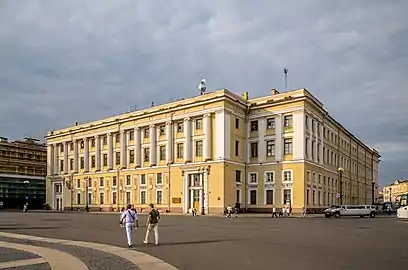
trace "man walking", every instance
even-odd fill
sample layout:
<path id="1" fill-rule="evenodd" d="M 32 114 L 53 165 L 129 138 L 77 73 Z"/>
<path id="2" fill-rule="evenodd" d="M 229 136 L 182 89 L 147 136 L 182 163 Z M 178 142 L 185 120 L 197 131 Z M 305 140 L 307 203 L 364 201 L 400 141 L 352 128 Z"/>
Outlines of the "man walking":
<path id="1" fill-rule="evenodd" d="M 137 229 L 138 227 L 138 218 L 136 213 L 131 208 L 133 207 L 129 204 L 128 204 L 125 211 L 123 211 L 121 218 L 121 222 L 124 226 L 125 227 L 128 244 L 129 248 L 133 246 L 132 239 L 132 234 L 133 228 Z"/>
<path id="2" fill-rule="evenodd" d="M 277 217 L 275 218 L 279 217 L 277 215 L 276 208 L 277 207 L 273 206 L 272 213 L 272 218 Z"/>
<path id="3" fill-rule="evenodd" d="M 150 210 L 146 224 L 147 229 L 146 232 L 145 240 L 143 242 L 146 244 L 150 243 L 148 241 L 148 240 L 150 233 L 153 229 L 154 232 L 155 238 L 155 243 L 157 246 L 159 241 L 158 226 L 158 222 L 160 219 L 160 215 L 158 210 L 154 208 L 154 204 L 150 204 Z"/>

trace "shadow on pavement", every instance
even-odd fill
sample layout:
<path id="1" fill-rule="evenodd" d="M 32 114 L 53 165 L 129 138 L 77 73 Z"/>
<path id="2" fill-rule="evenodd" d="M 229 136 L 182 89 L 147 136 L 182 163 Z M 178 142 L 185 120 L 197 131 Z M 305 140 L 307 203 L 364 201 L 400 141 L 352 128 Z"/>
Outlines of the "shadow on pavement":
<path id="1" fill-rule="evenodd" d="M 223 242 L 234 241 L 237 239 L 219 239 L 217 240 L 210 240 L 194 241 L 176 242 L 161 243 L 158 245 L 163 246 L 170 246 L 187 245 L 203 244 L 212 243 L 218 243 Z"/>
<path id="2" fill-rule="evenodd" d="M 61 227 L 43 227 L 45 226 L 39 227 L 34 227 L 14 226 L 12 227 L 0 227 L 0 231 L 5 231 L 22 230 L 40 230 L 57 229 L 61 229 Z"/>

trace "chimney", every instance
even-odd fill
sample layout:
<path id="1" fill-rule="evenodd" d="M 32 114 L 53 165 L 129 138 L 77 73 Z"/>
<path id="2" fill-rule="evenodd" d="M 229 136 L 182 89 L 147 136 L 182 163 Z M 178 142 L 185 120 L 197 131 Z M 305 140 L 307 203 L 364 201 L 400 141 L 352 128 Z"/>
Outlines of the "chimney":
<path id="1" fill-rule="evenodd" d="M 279 91 L 276 89 L 271 89 L 271 95 L 275 95 L 279 94 Z"/>

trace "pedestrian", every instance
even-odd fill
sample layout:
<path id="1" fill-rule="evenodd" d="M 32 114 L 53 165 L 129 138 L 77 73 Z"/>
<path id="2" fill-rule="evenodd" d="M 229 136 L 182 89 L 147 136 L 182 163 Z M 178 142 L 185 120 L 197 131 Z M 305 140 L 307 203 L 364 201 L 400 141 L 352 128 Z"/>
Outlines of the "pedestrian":
<path id="1" fill-rule="evenodd" d="M 150 204 L 150 212 L 149 210 L 148 218 L 146 224 L 146 229 L 147 227 L 144 243 L 147 244 L 149 243 L 149 237 L 150 233 L 153 229 L 154 232 L 155 238 L 155 243 L 157 246 L 159 242 L 158 223 L 160 219 L 160 214 L 158 210 L 154 208 L 154 204 Z"/>
<path id="2" fill-rule="evenodd" d="M 307 207 L 305 206 L 304 205 L 303 210 L 302 217 L 307 217 Z"/>
<path id="3" fill-rule="evenodd" d="M 131 209 L 132 207 L 129 203 L 126 207 L 126 209 L 122 214 L 120 222 L 124 225 L 126 233 L 128 245 L 130 247 L 134 246 L 133 245 L 132 240 L 132 236 L 133 228 L 137 229 L 138 227 L 138 218 L 136 212 Z"/>
<path id="4" fill-rule="evenodd" d="M 121 221 L 119 221 L 121 229 L 122 228 L 124 228 L 124 225 L 122 221 L 122 217 L 125 210 L 125 207 L 122 207 L 121 211 L 120 209 L 120 215 L 119 219 Z"/>
<path id="5" fill-rule="evenodd" d="M 277 207 L 273 206 L 272 211 L 272 218 L 275 217 L 279 217 L 277 215 L 276 208 Z"/>
<path id="6" fill-rule="evenodd" d="M 228 205 L 227 208 L 227 217 L 230 218 L 231 218 L 232 210 L 232 209 L 231 205 Z"/>

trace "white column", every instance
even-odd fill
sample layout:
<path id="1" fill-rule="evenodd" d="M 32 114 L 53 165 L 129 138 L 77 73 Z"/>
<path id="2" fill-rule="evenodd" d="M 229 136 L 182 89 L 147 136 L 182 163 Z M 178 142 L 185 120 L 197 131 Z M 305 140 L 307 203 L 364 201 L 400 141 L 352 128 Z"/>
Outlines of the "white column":
<path id="1" fill-rule="evenodd" d="M 134 132 L 135 134 L 135 167 L 141 167 L 141 155 L 142 157 L 141 148 L 141 133 L 140 128 L 135 128 Z"/>
<path id="2" fill-rule="evenodd" d="M 63 173 L 65 174 L 69 172 L 68 165 L 68 142 L 64 142 L 63 145 L 63 149 L 64 153 L 63 158 L 63 165 L 64 163 L 63 169 Z"/>
<path id="3" fill-rule="evenodd" d="M 120 165 L 122 168 L 126 168 L 126 163 L 127 165 L 126 159 L 127 155 L 126 140 L 126 132 L 124 129 L 120 134 L 120 147 L 121 151 L 120 160 Z"/>
<path id="4" fill-rule="evenodd" d="M 192 145 L 192 130 L 191 119 L 189 118 L 185 118 L 184 121 L 184 134 L 185 138 L 184 157 L 184 161 L 185 163 L 193 161 L 192 160 L 192 150 L 193 152 Z"/>
<path id="5" fill-rule="evenodd" d="M 156 129 L 155 125 L 150 125 L 149 129 L 150 141 L 150 156 L 149 161 L 150 159 L 150 165 L 153 166 L 157 165 L 156 152 L 157 152 L 156 145 Z"/>
<path id="6" fill-rule="evenodd" d="M 79 160 L 78 155 L 78 141 L 76 140 L 73 141 L 74 151 L 73 155 L 74 157 L 73 156 L 74 164 L 74 172 L 78 172 L 78 167 L 79 169 L 78 163 L 79 165 L 78 158 Z"/>
<path id="7" fill-rule="evenodd" d="M 188 199 L 190 195 L 189 196 L 188 183 L 188 174 L 184 173 L 183 176 L 182 180 L 183 182 L 183 197 L 182 195 L 183 201 L 183 213 L 187 213 L 188 211 L 188 205 L 189 199 Z"/>
<path id="8" fill-rule="evenodd" d="M 204 131 L 203 129 L 205 138 L 203 144 L 204 148 L 204 159 L 205 161 L 210 160 L 212 159 L 212 155 L 211 151 L 212 147 L 212 139 L 211 141 L 212 136 L 211 131 L 212 133 L 211 122 L 211 114 L 206 114 L 203 116 L 204 120 L 204 127 L 203 125 Z"/>
<path id="9" fill-rule="evenodd" d="M 293 149 L 293 159 L 304 159 L 305 155 L 305 150 L 304 152 L 305 146 L 305 118 L 304 111 L 298 111 L 294 113 L 293 120 L 294 120 L 293 124 L 294 128 Z"/>
<path id="10" fill-rule="evenodd" d="M 95 138 L 95 163 L 96 171 L 100 171 L 102 166 L 101 165 L 101 147 L 100 136 L 96 135 Z"/>
<path id="11" fill-rule="evenodd" d="M 59 168 L 59 149 L 60 145 L 56 144 L 54 146 L 54 153 L 53 157 L 54 167 L 54 174 L 58 175 L 60 173 Z"/>
<path id="12" fill-rule="evenodd" d="M 107 164 L 108 170 L 112 170 L 114 166 L 113 165 L 113 137 L 112 133 L 109 132 L 107 135 L 107 149 L 108 147 L 107 154 Z"/>
<path id="13" fill-rule="evenodd" d="M 208 195 L 209 197 L 208 192 L 208 176 L 209 176 L 207 172 L 205 172 L 203 176 L 204 176 L 204 201 L 205 213 L 209 214 L 209 204 Z"/>
<path id="14" fill-rule="evenodd" d="M 215 145 L 216 153 L 215 158 L 218 159 L 230 159 L 230 151 L 231 147 L 230 143 L 231 131 L 230 114 L 227 112 L 223 110 L 216 112 L 215 120 L 216 130 L 216 138 L 215 136 L 216 147 Z"/>
<path id="15" fill-rule="evenodd" d="M 317 150 L 319 150 L 320 158 L 320 164 L 323 164 L 324 162 L 323 157 L 323 153 L 324 137 L 324 133 L 323 135 L 324 130 L 324 126 L 323 121 L 320 125 L 320 149 Z"/>
<path id="16" fill-rule="evenodd" d="M 90 163 L 89 160 L 89 142 L 88 138 L 85 138 L 84 141 L 84 159 L 85 167 L 84 165 L 85 172 L 89 172 Z"/>
<path id="17" fill-rule="evenodd" d="M 53 157 L 53 145 L 49 144 L 47 146 L 47 176 L 49 176 L 53 175 L 54 164 Z"/>
<path id="18" fill-rule="evenodd" d="M 316 138 L 315 149 L 314 148 L 315 155 L 314 162 L 318 163 L 318 153 L 320 150 L 319 151 L 319 146 L 318 146 L 319 144 L 318 139 L 319 139 L 318 135 L 319 123 L 316 119 L 315 124 L 315 134 Z"/>
<path id="19" fill-rule="evenodd" d="M 166 122 L 166 138 L 167 142 L 166 149 L 166 163 L 169 164 L 173 161 L 173 146 L 174 148 L 173 141 L 173 134 L 172 129 L 173 125 L 171 121 L 167 121 L 169 122 Z"/>
<path id="20" fill-rule="evenodd" d="M 266 161 L 266 144 L 265 140 L 266 126 L 265 118 L 262 118 L 258 120 L 258 136 L 259 140 L 258 145 L 258 162 L 260 162 L 261 163 Z"/>
<path id="21" fill-rule="evenodd" d="M 275 117 L 275 132 L 276 136 L 275 149 L 275 160 L 277 161 L 281 161 L 283 156 L 283 149 L 282 130 L 283 123 L 282 122 L 282 116 L 281 114 L 277 114 Z"/>

